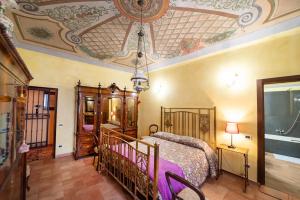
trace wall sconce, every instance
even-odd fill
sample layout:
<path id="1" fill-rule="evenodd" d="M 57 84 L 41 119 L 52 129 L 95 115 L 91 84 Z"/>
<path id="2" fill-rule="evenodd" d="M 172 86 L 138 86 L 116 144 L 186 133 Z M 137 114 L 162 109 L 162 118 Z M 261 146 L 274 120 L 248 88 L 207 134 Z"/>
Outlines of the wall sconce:
<path id="1" fill-rule="evenodd" d="M 233 134 L 239 134 L 239 130 L 238 125 L 236 122 L 227 122 L 225 130 L 225 132 L 230 134 L 231 136 L 231 144 L 227 146 L 229 147 L 227 148 L 236 148 L 233 144 Z"/>
<path id="2" fill-rule="evenodd" d="M 166 96 L 167 92 L 167 88 L 165 83 L 160 81 L 158 81 L 154 83 L 153 86 L 153 91 L 158 98 L 162 98 Z"/>
<path id="3" fill-rule="evenodd" d="M 224 67 L 220 68 L 218 75 L 218 81 L 221 88 L 227 88 L 234 92 L 244 90 L 247 86 L 249 82 L 249 76 L 247 70 L 247 69 L 242 68 L 242 63 L 241 66 Z"/>
<path id="4" fill-rule="evenodd" d="M 230 75 L 227 79 L 226 83 L 227 87 L 232 88 L 230 87 L 234 87 L 237 83 L 238 85 L 239 75 L 238 73 L 233 73 L 235 74 Z"/>

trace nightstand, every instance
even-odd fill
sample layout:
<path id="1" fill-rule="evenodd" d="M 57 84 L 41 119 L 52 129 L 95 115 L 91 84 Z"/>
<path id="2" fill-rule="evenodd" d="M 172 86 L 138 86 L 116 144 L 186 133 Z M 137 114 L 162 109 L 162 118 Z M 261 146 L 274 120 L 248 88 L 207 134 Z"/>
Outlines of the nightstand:
<path id="1" fill-rule="evenodd" d="M 218 178 L 221 173 L 222 175 L 222 164 L 223 150 L 228 151 L 234 152 L 240 154 L 242 154 L 244 157 L 244 174 L 245 175 L 241 176 L 244 180 L 244 192 L 246 192 L 247 186 L 248 184 L 249 186 L 248 171 L 248 170 L 250 167 L 248 163 L 248 155 L 249 149 L 245 148 L 238 147 L 234 148 L 229 148 L 228 145 L 222 144 L 218 145 L 217 145 L 218 163 Z"/>

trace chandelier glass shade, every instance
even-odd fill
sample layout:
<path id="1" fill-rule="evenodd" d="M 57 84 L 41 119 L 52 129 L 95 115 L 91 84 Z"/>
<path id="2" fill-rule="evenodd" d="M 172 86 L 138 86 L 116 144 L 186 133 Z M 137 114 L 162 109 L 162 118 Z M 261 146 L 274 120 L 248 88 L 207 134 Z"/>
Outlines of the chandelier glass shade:
<path id="1" fill-rule="evenodd" d="M 139 5 L 141 9 L 140 28 L 139 32 L 137 33 L 138 37 L 138 42 L 136 55 L 135 66 L 135 70 L 133 76 L 131 80 L 133 83 L 133 87 L 135 91 L 139 93 L 139 92 L 144 91 L 150 88 L 149 75 L 148 65 L 147 61 L 147 57 L 145 41 L 144 36 L 145 38 L 145 32 L 143 26 L 143 10 L 144 0 L 138 0 L 138 5 Z"/>

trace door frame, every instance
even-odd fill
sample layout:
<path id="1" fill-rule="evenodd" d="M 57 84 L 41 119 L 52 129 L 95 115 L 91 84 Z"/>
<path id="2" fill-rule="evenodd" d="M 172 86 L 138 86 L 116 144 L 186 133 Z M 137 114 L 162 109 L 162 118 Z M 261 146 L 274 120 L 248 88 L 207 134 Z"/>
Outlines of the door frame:
<path id="1" fill-rule="evenodd" d="M 33 86 L 29 85 L 28 87 L 27 85 L 27 89 L 31 89 L 29 88 L 36 89 L 47 89 L 54 90 L 56 94 L 55 105 L 56 105 L 55 108 L 54 125 L 54 135 L 53 142 L 54 140 L 53 149 L 53 154 L 52 156 L 54 160 L 56 157 L 56 140 L 57 124 L 57 109 L 58 105 L 57 107 L 58 97 L 58 88 L 46 87 L 37 86 Z"/>
<path id="2" fill-rule="evenodd" d="M 300 75 L 294 75 L 292 76 L 277 77 L 273 78 L 261 79 L 257 80 L 257 155 L 257 180 L 259 184 L 264 185 L 265 183 L 265 140 L 264 135 L 265 131 L 264 104 L 264 86 L 267 84 L 283 83 L 290 82 L 296 82 L 300 81 Z"/>

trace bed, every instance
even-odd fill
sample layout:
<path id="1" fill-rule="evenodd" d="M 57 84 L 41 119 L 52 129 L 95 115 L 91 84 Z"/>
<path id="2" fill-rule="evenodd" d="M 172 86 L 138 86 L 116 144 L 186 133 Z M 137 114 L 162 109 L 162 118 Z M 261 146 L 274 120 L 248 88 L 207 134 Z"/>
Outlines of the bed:
<path id="1" fill-rule="evenodd" d="M 136 199 L 170 199 L 170 194 L 165 177 L 165 172 L 170 171 L 186 179 L 194 185 L 199 186 L 204 183 L 207 177 L 213 177 L 217 175 L 217 158 L 215 153 L 216 137 L 216 108 L 167 108 L 161 107 L 160 131 L 149 136 L 144 136 L 141 140 L 132 138 L 124 135 L 116 131 L 103 127 L 101 128 L 100 143 L 101 169 L 110 175 L 118 182 Z M 183 189 L 183 185 L 175 183 L 175 190 L 179 191 Z"/>

